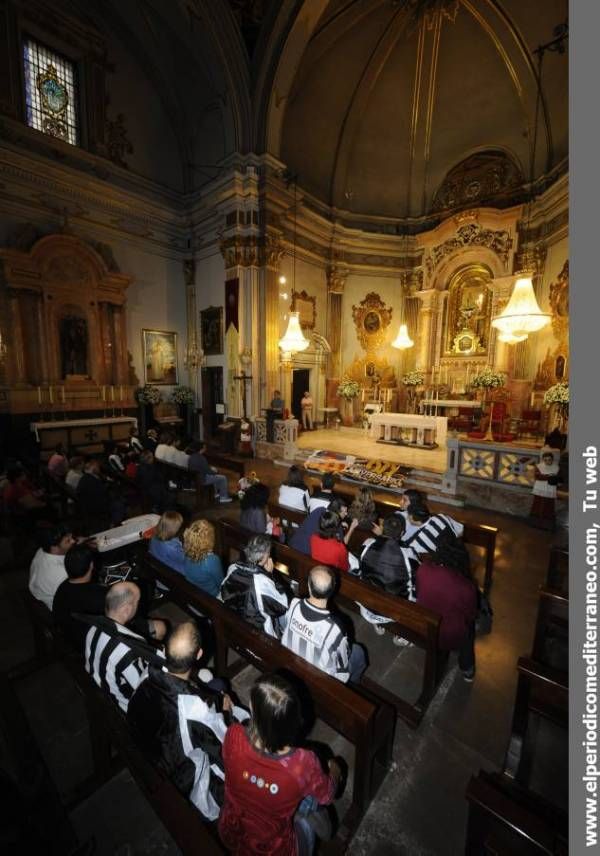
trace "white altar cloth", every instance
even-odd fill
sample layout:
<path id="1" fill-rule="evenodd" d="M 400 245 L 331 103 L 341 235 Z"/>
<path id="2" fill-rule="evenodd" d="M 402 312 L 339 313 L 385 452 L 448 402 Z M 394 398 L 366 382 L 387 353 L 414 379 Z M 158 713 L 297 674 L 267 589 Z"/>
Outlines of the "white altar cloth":
<path id="1" fill-rule="evenodd" d="M 417 444 L 424 445 L 424 431 L 429 430 L 433 431 L 435 442 L 439 445 L 445 445 L 447 436 L 447 417 L 412 414 L 392 413 L 386 413 L 374 414 L 371 418 L 371 424 L 369 435 L 372 439 L 377 439 L 391 440 L 391 428 L 415 428 L 417 433 Z"/>
<path id="2" fill-rule="evenodd" d="M 419 405 L 421 409 L 425 406 L 432 407 L 436 406 L 446 408 L 464 408 L 481 409 L 482 405 L 480 401 L 467 400 L 437 399 L 428 398 L 420 401 Z"/>

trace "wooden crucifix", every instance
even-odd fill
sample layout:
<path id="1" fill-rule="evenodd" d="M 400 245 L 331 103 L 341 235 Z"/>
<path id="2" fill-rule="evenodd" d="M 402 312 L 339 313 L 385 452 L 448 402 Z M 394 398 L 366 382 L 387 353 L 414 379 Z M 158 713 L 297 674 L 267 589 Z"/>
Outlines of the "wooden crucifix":
<path id="1" fill-rule="evenodd" d="M 246 383 L 252 380 L 252 376 L 246 374 L 244 370 L 242 370 L 241 374 L 233 376 L 233 380 L 239 381 L 243 384 L 242 389 L 242 415 L 244 419 L 247 419 L 247 405 L 246 398 L 247 388 Z"/>

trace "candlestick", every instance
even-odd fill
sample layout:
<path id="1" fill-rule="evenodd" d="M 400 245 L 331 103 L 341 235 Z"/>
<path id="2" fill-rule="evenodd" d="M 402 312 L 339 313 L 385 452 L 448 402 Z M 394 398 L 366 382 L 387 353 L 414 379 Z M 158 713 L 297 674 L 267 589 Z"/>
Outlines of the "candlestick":
<path id="1" fill-rule="evenodd" d="M 50 384 L 49 389 L 49 403 L 52 404 L 54 403 L 53 392 L 53 388 Z"/>
<path id="2" fill-rule="evenodd" d="M 38 385 L 37 389 L 38 405 L 41 405 L 42 403 L 42 398 L 41 389 Z"/>

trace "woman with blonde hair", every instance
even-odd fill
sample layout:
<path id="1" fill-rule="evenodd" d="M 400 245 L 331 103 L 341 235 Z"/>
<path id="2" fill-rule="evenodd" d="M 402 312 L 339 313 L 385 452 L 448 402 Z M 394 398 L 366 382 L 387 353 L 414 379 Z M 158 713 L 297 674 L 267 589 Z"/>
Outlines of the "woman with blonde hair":
<path id="1" fill-rule="evenodd" d="M 184 553 L 180 535 L 181 528 L 183 524 L 183 518 L 181 514 L 175 511 L 168 511 L 163 513 L 156 527 L 155 533 L 150 542 L 149 551 L 152 556 L 180 573 L 184 573 Z"/>
<path id="2" fill-rule="evenodd" d="M 207 520 L 201 519 L 193 522 L 186 530 L 183 537 L 184 561 L 183 572 L 189 581 L 207 593 L 215 597 L 219 595 L 221 584 L 224 576 L 220 557 L 214 552 L 215 534 L 214 526 Z"/>
<path id="3" fill-rule="evenodd" d="M 371 492 L 368 487 L 360 487 L 356 496 L 349 508 L 349 518 L 358 520 L 358 524 L 359 528 L 370 529 L 377 520 L 376 506 Z"/>

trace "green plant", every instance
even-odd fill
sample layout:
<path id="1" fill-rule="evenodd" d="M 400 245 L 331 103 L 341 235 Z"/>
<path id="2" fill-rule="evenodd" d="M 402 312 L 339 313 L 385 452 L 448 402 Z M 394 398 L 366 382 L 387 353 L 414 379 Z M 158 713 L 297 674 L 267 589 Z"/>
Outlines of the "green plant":
<path id="1" fill-rule="evenodd" d="M 355 398 L 360 394 L 361 388 L 357 382 L 348 378 L 343 378 L 337 390 L 337 395 L 347 400 L 351 400 Z"/>

